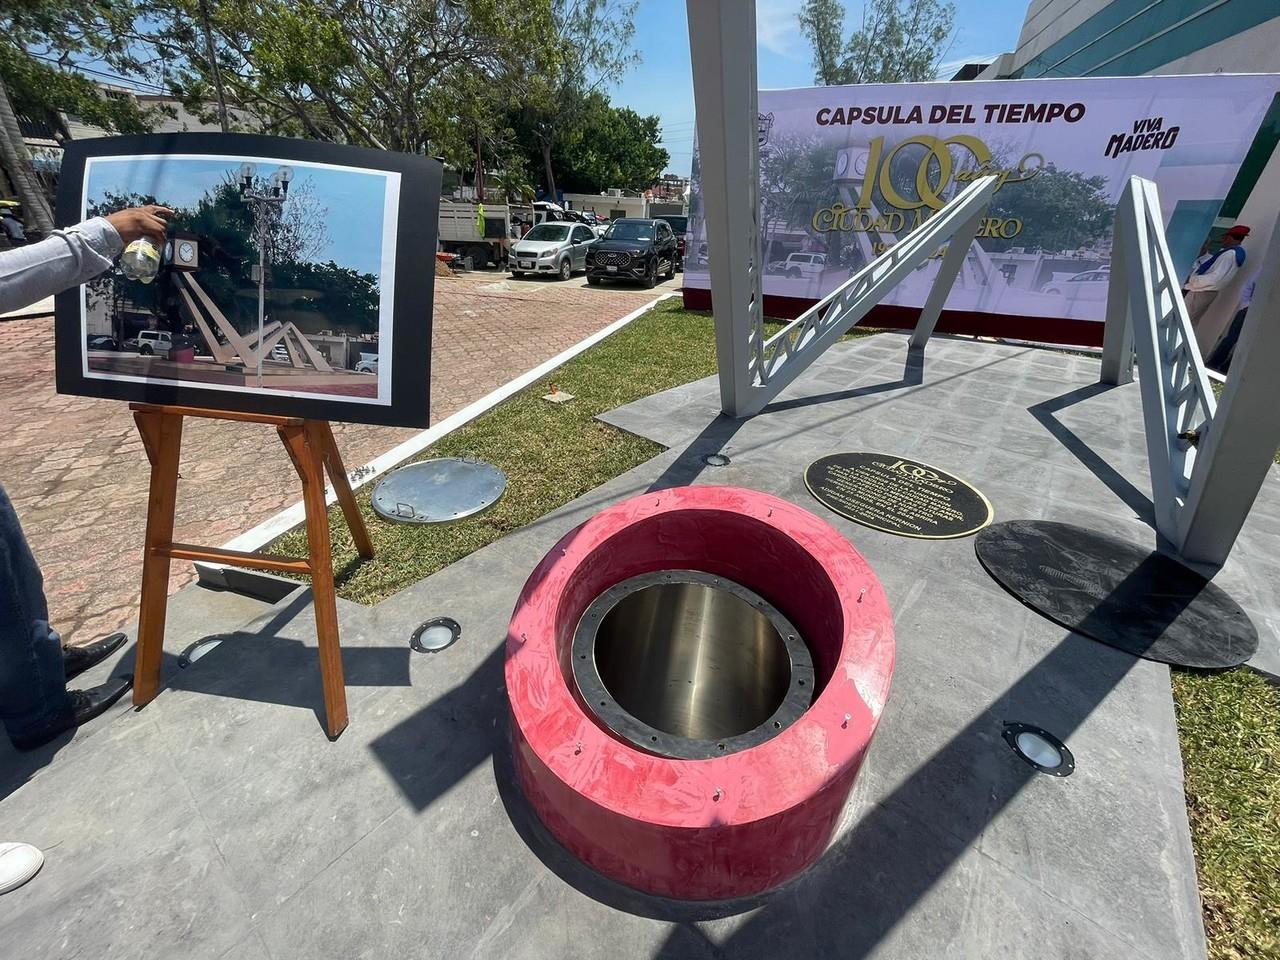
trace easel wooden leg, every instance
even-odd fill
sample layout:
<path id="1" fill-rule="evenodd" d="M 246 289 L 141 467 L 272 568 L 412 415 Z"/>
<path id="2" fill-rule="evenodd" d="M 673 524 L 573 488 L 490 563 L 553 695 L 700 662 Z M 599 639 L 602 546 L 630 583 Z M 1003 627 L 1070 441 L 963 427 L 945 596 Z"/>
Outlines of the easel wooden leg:
<path id="1" fill-rule="evenodd" d="M 183 420 L 181 415 L 135 410 L 135 419 L 152 467 L 143 562 L 143 576 L 134 675 L 133 704 L 141 707 L 153 699 L 159 691 L 161 662 L 166 617 L 170 560 L 168 549 L 172 539 Z"/>
<path id="2" fill-rule="evenodd" d="M 309 421 L 320 434 L 323 442 L 324 462 L 332 485 L 351 532 L 358 554 L 365 559 L 373 559 L 374 550 L 362 516 L 358 507 L 328 421 Z"/>
<path id="3" fill-rule="evenodd" d="M 333 441 L 317 420 L 298 424 L 280 425 L 278 431 L 302 480 L 312 579 L 312 586 L 326 715 L 326 732 L 334 740 L 347 727 L 348 719 L 336 605 L 329 527 L 324 488 L 326 451 Z"/>

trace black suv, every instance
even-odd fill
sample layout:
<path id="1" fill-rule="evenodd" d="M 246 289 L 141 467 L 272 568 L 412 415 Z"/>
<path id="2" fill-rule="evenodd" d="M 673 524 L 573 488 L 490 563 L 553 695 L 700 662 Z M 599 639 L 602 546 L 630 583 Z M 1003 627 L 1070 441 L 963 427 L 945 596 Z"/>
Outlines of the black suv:
<path id="1" fill-rule="evenodd" d="M 599 240 L 588 249 L 586 256 L 587 277 L 589 284 L 596 285 L 603 279 L 617 279 L 638 280 L 651 288 L 656 284 L 660 274 L 664 280 L 674 277 L 679 260 L 677 240 L 669 224 L 661 219 L 615 219 Z"/>

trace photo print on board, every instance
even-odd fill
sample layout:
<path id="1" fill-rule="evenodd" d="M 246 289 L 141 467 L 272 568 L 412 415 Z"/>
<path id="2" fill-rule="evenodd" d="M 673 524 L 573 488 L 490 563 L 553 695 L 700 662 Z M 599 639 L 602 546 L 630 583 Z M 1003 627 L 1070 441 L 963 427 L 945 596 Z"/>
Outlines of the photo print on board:
<path id="1" fill-rule="evenodd" d="M 58 213 L 62 225 L 152 202 L 175 210 L 155 278 L 130 279 L 122 265 L 57 298 L 58 391 L 139 401 L 335 420 L 416 426 L 427 425 L 432 293 L 440 169 L 431 159 L 328 144 L 237 134 L 177 134 L 80 141 L 69 145 L 60 182 Z"/>

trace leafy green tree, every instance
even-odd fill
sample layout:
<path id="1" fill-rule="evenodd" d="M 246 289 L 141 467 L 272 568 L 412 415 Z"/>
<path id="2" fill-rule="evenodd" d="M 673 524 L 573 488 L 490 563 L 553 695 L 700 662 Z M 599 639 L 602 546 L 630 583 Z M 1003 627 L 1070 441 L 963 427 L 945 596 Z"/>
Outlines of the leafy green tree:
<path id="1" fill-rule="evenodd" d="M 812 49 L 816 84 L 839 85 L 864 83 L 925 81 L 934 79 L 954 24 L 955 6 L 945 0 L 865 0 L 861 24 L 844 42 L 845 10 L 839 0 L 806 0 L 799 14 L 800 26 Z"/>
<path id="2" fill-rule="evenodd" d="M 208 6 L 207 36 L 199 0 L 137 0 L 145 6 L 158 65 L 156 79 L 178 92 L 188 107 L 209 115 L 219 80 L 227 98 L 269 132 L 456 159 L 473 155 L 477 136 L 501 143 L 506 99 L 553 58 L 550 0 L 224 0 Z"/>
<path id="3" fill-rule="evenodd" d="M 314 333 L 339 325 L 348 332 L 375 333 L 378 329 L 380 295 L 377 276 L 341 266 L 331 260 L 324 263 L 302 262 L 287 263 L 273 269 L 271 296 L 271 311 L 288 310 L 293 321 L 306 333 Z"/>
<path id="4" fill-rule="evenodd" d="M 669 162 L 670 154 L 660 145 L 661 131 L 659 117 L 641 116 L 629 108 L 613 106 L 602 92 L 590 93 L 578 113 L 576 125 L 561 137 L 552 152 L 552 167 L 557 171 L 556 182 L 560 188 L 572 192 L 597 193 L 612 187 L 641 190 L 650 186 Z M 532 166 L 541 165 L 541 146 L 531 137 L 526 146 L 526 157 Z"/>
<path id="5" fill-rule="evenodd" d="M 51 110 L 72 113 L 111 132 L 133 133 L 146 131 L 154 117 L 139 108 L 133 97 L 106 97 L 98 85 L 71 67 L 78 60 L 100 60 L 121 74 L 135 73 L 142 67 L 135 43 L 136 0 L 10 0 L 0 7 L 0 160 L 19 195 L 28 223 L 43 232 L 53 229 L 53 217 L 48 201 L 35 176 L 30 156 L 17 125 L 17 112 L 29 111 L 39 115 Z"/>
<path id="6" fill-rule="evenodd" d="M 1086 176 L 1076 171 L 1062 170 L 1050 162 L 1034 177 L 1024 183 L 1009 183 L 994 195 L 989 216 L 1006 218 L 1017 217 L 1024 223 L 1019 235 L 1009 240 L 991 238 L 983 240 L 983 247 L 991 251 L 1001 251 L 1013 246 L 1049 252 L 1069 251 L 1094 245 L 1110 233 L 1116 209 L 1107 192 L 1107 179 L 1102 176 Z"/>
<path id="7" fill-rule="evenodd" d="M 640 58 L 631 48 L 638 0 L 550 0 L 553 28 L 549 43 L 549 57 L 543 68 L 532 74 L 521 98 L 520 128 L 537 146 L 549 198 L 558 192 L 552 156 L 558 148 L 577 138 L 593 109 L 593 94 L 600 94 Z"/>

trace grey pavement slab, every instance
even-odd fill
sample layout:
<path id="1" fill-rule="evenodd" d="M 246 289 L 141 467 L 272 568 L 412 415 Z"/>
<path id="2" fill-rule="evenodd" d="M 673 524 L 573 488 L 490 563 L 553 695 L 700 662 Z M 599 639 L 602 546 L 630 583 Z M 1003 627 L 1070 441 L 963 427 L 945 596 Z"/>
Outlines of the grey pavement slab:
<path id="1" fill-rule="evenodd" d="M 1205 953 L 1167 669 L 1069 634 L 1028 610 L 985 576 L 968 540 L 930 542 L 891 537 L 829 515 L 806 493 L 801 474 L 809 460 L 836 449 L 878 448 L 934 462 L 984 489 L 1001 518 L 1033 516 L 1109 525 L 1143 542 L 1141 452 L 1118 440 L 1092 455 L 1028 410 L 1047 398 L 1084 391 L 1051 415 L 1077 438 L 1127 431 L 1136 397 L 1087 390 L 1095 368 L 1076 357 L 991 345 L 935 340 L 920 383 L 902 382 L 903 340 L 885 336 L 839 346 L 789 389 L 777 408 L 743 424 L 717 418 L 714 382 L 686 385 L 606 416 L 673 449 L 372 608 L 339 603 L 352 725 L 334 744 L 323 737 L 311 598 L 303 588 L 274 604 L 225 605 L 226 596 L 189 588 L 171 601 L 174 653 L 204 631 L 223 641 L 186 670 L 170 667 L 168 687 L 144 711 L 121 710 L 50 755 L 0 801 L 0 833 L 40 843 L 50 860 L 37 880 L 0 901 L 0 942 L 20 956 L 307 958 L 779 958 L 1202 958 Z M 643 491 L 689 482 L 737 484 L 781 495 L 825 517 L 870 560 L 894 608 L 899 659 L 887 708 L 830 850 L 810 871 L 770 895 L 728 904 L 686 904 L 649 897 L 597 876 L 560 848 L 531 814 L 513 783 L 501 654 L 510 613 L 528 572 L 561 535 L 608 504 Z M 1079 767 L 1067 780 L 1039 776 L 1010 753 L 999 734 L 1008 720 L 1039 723 L 1069 742 Z M 417 623 L 444 614 L 462 623 L 462 639 L 439 654 L 411 654 L 406 642 Z M 1271 601 L 1242 563 L 1228 589 L 1263 611 Z M 1280 531 L 1251 525 L 1249 550 L 1268 547 Z M 702 453 L 728 452 L 728 467 L 705 467 Z M 974 385 L 968 376 L 1001 382 L 999 390 Z"/>

